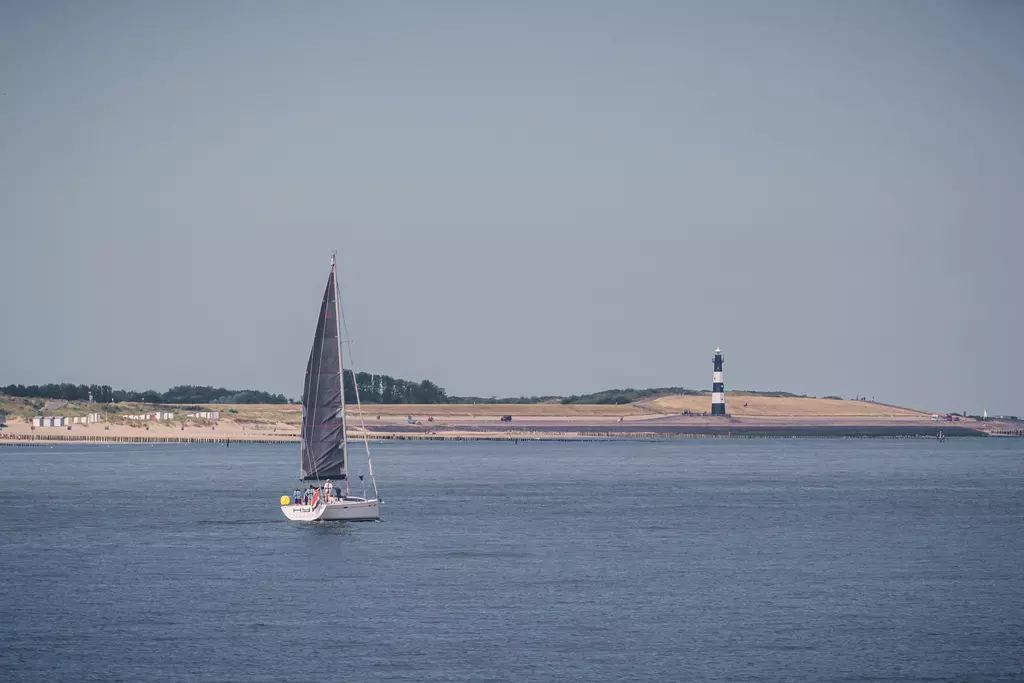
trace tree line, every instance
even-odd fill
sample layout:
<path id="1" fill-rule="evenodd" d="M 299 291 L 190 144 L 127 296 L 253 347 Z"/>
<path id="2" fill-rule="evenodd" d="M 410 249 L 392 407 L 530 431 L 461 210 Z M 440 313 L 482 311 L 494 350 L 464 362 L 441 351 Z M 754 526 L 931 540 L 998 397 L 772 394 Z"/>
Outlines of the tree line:
<path id="1" fill-rule="evenodd" d="M 389 404 L 440 404 L 451 402 L 445 390 L 430 380 L 423 380 L 418 382 L 394 378 L 387 375 L 359 372 L 355 373 L 355 384 L 352 383 L 352 372 L 346 372 L 344 385 L 346 403 L 356 403 L 356 389 L 358 388 L 359 400 L 364 403 Z"/>
<path id="2" fill-rule="evenodd" d="M 13 397 L 54 399 L 72 401 L 93 401 L 101 403 L 140 402 L 159 404 L 285 404 L 297 402 L 284 396 L 259 390 L 190 385 L 178 385 L 164 392 L 152 390 L 141 391 L 114 389 L 110 385 L 57 383 L 38 385 L 13 384 L 0 387 L 0 393 Z M 449 402 L 449 398 L 443 388 L 428 379 L 417 382 L 391 377 L 387 375 L 358 372 L 356 378 L 360 400 L 365 403 L 392 404 L 436 404 Z M 345 372 L 345 400 L 350 403 L 356 403 L 356 389 L 350 372 Z"/>
<path id="3" fill-rule="evenodd" d="M 669 387 L 645 389 L 612 389 L 584 395 L 560 396 L 538 396 L 513 398 L 449 397 L 444 389 L 430 380 L 411 381 L 380 374 L 357 372 L 353 384 L 351 372 L 345 372 L 345 402 L 356 403 L 356 387 L 362 403 L 375 404 L 511 403 L 528 404 L 556 402 L 564 404 L 627 404 L 641 399 L 667 395 L 701 395 L 708 392 L 680 387 Z M 178 385 L 164 392 L 112 389 L 110 385 L 52 383 L 41 385 L 14 385 L 0 386 L 0 393 L 14 397 L 56 399 L 72 401 L 88 401 L 90 397 L 99 403 L 140 402 L 163 404 L 285 404 L 298 402 L 283 395 L 256 390 L 193 385 Z M 735 391 L 729 393 L 736 396 L 804 397 L 802 395 L 779 391 Z"/>
<path id="4" fill-rule="evenodd" d="M 574 395 L 560 399 L 561 404 L 625 405 L 644 398 L 650 398 L 669 395 L 700 395 L 705 392 L 679 387 L 665 387 L 659 388 L 636 389 L 632 388 L 620 389 L 613 389 L 582 395 Z"/>
<path id="5" fill-rule="evenodd" d="M 214 403 L 265 404 L 285 404 L 291 402 L 282 394 L 273 394 L 260 390 L 216 388 L 211 386 L 183 385 L 175 386 L 165 392 L 150 390 L 141 391 L 114 389 L 110 385 L 58 383 L 40 385 L 9 385 L 0 387 L 0 393 L 14 397 L 54 399 L 72 401 L 87 401 L 91 399 L 100 403 L 141 402 L 160 404 L 210 404 Z"/>

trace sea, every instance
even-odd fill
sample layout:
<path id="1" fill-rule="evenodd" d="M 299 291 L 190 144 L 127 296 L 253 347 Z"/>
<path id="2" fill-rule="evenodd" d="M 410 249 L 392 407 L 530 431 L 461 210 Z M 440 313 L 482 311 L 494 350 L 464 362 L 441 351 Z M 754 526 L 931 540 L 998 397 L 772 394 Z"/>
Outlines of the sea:
<path id="1" fill-rule="evenodd" d="M 303 524 L 284 521 L 278 501 L 297 484 L 298 456 L 296 445 L 72 445 L 0 447 L 0 681 L 466 681 L 951 681 L 1024 681 L 1024 439 L 950 438 L 944 442 L 922 439 L 697 439 L 591 442 L 392 442 L 372 445 L 374 470 L 383 500 L 380 522 Z M 355 493 L 370 485 L 361 443 L 350 452 Z"/>

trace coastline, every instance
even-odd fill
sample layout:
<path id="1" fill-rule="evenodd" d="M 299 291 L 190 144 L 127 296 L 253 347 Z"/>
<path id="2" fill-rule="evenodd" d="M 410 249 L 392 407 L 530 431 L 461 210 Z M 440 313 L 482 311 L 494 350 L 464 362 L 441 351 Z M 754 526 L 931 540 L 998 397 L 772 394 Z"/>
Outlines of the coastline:
<path id="1" fill-rule="evenodd" d="M 347 412 L 350 438 L 361 439 L 365 433 L 370 440 L 481 441 L 551 440 L 574 441 L 624 439 L 724 438 L 937 438 L 940 433 L 945 437 L 1024 436 L 1024 423 L 956 417 L 936 420 L 930 413 L 877 403 L 806 398 L 736 397 L 727 416 L 708 416 L 708 397 L 669 396 L 624 405 L 548 404 L 512 404 L 364 405 L 362 415 L 352 407 Z M 24 401 L 8 402 L 8 425 L 0 430 L 0 445 L 72 443 L 298 443 L 302 406 L 249 404 L 208 406 L 200 409 L 219 411 L 220 420 L 189 418 L 197 407 L 118 404 L 111 406 L 90 403 L 70 404 L 47 414 L 81 415 L 102 411 L 102 422 L 48 427 L 31 425 L 38 408 Z M 137 421 L 127 415 L 157 411 L 173 413 L 171 419 Z"/>
<path id="2" fill-rule="evenodd" d="M 984 430 L 978 426 L 946 423 L 810 420 L 743 420 L 726 418 L 716 421 L 696 420 L 688 424 L 683 420 L 657 420 L 622 422 L 563 420 L 526 424 L 500 429 L 487 425 L 414 425 L 350 430 L 350 439 L 359 440 L 366 436 L 371 441 L 585 441 L 713 438 L 937 438 L 940 434 L 949 437 L 1024 436 L 1024 432 L 1009 425 L 988 424 Z M 233 429 L 221 424 L 220 429 L 198 428 L 151 430 L 119 426 L 105 430 L 99 424 L 90 429 L 69 430 L 58 428 L 30 430 L 24 425 L 10 424 L 0 432 L 0 445 L 74 443 L 176 443 L 185 444 L 278 443 L 296 444 L 300 441 L 298 431 L 266 431 L 255 429 Z"/>

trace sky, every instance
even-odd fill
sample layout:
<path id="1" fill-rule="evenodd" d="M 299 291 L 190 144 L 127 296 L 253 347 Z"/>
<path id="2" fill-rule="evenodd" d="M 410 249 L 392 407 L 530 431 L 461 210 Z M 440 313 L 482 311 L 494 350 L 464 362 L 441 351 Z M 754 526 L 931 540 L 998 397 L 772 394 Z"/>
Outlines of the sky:
<path id="1" fill-rule="evenodd" d="M 298 398 L 332 248 L 337 251 L 355 369 L 436 382 L 455 395 L 504 396 L 583 393 L 614 387 L 683 386 L 710 389 L 714 349 L 725 352 L 725 387 L 868 398 L 930 410 L 1024 414 L 1024 264 L 1024 4 L 1015 2 L 452 2 L 0 2 L 0 384 L 71 381 L 140 389 L 188 383 L 269 390 Z"/>

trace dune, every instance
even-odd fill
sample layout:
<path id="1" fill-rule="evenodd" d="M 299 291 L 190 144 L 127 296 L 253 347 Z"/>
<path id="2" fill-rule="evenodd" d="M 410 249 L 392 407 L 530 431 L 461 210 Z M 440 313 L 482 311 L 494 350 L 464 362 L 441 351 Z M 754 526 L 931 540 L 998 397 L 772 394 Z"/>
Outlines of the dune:
<path id="1" fill-rule="evenodd" d="M 857 418 L 890 419 L 894 418 L 911 419 L 930 418 L 930 414 L 920 411 L 863 401 L 830 399 L 757 396 L 731 396 L 726 393 L 726 408 L 727 414 L 737 417 L 792 418 Z M 710 396 L 666 396 L 641 403 L 657 413 L 678 414 L 685 410 L 696 412 L 710 411 Z"/>

